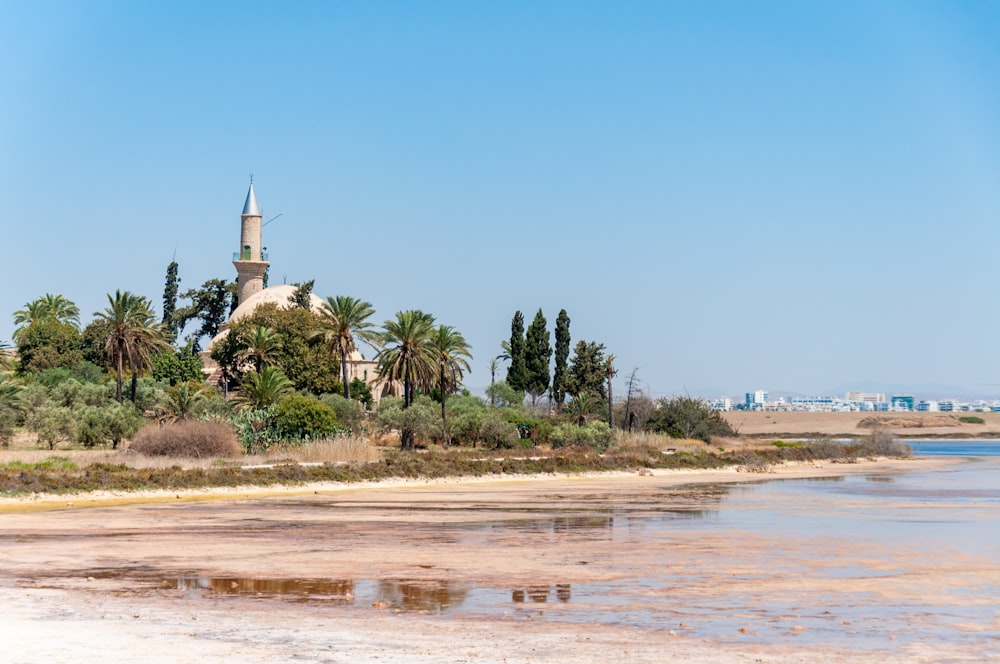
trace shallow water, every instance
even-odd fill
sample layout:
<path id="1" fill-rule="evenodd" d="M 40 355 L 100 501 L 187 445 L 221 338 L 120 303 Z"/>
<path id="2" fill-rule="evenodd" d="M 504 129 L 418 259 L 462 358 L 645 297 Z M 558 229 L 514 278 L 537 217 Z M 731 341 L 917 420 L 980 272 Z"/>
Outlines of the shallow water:
<path id="1" fill-rule="evenodd" d="M 629 493 L 575 496 L 571 507 L 560 509 L 559 501 L 491 514 L 489 509 L 469 506 L 472 519 L 409 525 L 408 537 L 442 547 L 479 546 L 490 555 L 503 556 L 503 541 L 528 538 L 564 550 L 588 551 L 596 542 L 605 546 L 600 560 L 581 559 L 546 578 L 530 578 L 516 584 L 452 578 L 431 564 L 428 578 L 296 578 L 161 576 L 151 582 L 195 600 L 207 596 L 234 601 L 246 600 L 306 602 L 331 611 L 384 609 L 461 617 L 522 616 L 534 620 L 625 625 L 729 641 L 820 643 L 889 651 L 907 643 L 976 643 L 1000 638 L 1000 458 L 976 457 L 945 468 L 821 479 L 668 487 L 648 492 L 631 501 Z M 577 581 L 575 566 L 600 565 L 608 580 Z M 330 503 L 299 501 L 294 506 L 311 511 L 330 511 Z"/>

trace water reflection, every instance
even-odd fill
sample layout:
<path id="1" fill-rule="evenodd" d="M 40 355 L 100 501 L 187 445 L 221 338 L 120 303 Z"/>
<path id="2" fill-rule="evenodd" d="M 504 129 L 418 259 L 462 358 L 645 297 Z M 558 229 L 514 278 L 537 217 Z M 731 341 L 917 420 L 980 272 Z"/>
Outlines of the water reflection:
<path id="1" fill-rule="evenodd" d="M 304 579 L 274 579 L 227 577 L 214 577 L 198 576 L 164 580 L 164 585 L 174 585 L 181 590 L 207 590 L 218 594 L 237 595 L 279 595 L 283 596 L 338 599 L 347 600 L 353 599 L 354 582 L 350 580 Z"/>
<path id="2" fill-rule="evenodd" d="M 555 584 L 554 586 L 546 585 L 540 585 L 530 586 L 525 589 L 514 589 L 511 593 L 511 598 L 513 602 L 518 604 L 527 602 L 540 603 L 547 603 L 552 595 L 560 602 L 565 603 L 571 599 L 571 584 Z"/>
<path id="3" fill-rule="evenodd" d="M 421 580 L 380 580 L 378 584 L 376 606 L 390 606 L 404 610 L 437 613 L 460 606 L 466 598 L 468 588 L 448 581 L 436 580 L 425 581 Z"/>

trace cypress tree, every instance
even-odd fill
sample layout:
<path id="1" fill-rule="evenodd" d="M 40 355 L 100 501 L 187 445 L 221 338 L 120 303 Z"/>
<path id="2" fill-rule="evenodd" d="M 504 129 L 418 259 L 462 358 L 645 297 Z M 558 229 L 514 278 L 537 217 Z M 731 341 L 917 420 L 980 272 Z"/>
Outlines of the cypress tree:
<path id="1" fill-rule="evenodd" d="M 547 322 L 540 308 L 527 331 L 525 347 L 526 387 L 532 398 L 532 406 L 536 403 L 538 396 L 542 394 L 548 389 L 550 380 L 549 363 L 552 352 L 549 333 L 547 329 Z"/>
<path id="2" fill-rule="evenodd" d="M 555 362 L 552 380 L 552 388 L 550 393 L 555 400 L 557 408 L 561 408 L 565 399 L 568 362 L 570 350 L 570 319 L 565 309 L 561 309 L 556 320 L 555 335 Z"/>
<path id="3" fill-rule="evenodd" d="M 527 388 L 527 374 L 525 352 L 524 325 L 523 315 L 520 311 L 516 311 L 512 320 L 510 344 L 510 365 L 508 369 L 506 383 L 518 392 L 525 392 Z"/>
<path id="4" fill-rule="evenodd" d="M 162 321 L 171 339 L 176 338 L 177 332 L 177 321 L 173 318 L 176 308 L 178 293 L 178 285 L 180 281 L 178 274 L 178 263 L 174 260 L 168 266 L 166 276 L 165 287 L 163 297 L 163 309 Z"/>

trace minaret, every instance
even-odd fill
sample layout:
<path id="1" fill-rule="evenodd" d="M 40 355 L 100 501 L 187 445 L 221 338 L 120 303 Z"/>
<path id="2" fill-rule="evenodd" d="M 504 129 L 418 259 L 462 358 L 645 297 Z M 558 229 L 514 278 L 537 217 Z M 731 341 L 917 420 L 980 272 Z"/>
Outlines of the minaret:
<path id="1" fill-rule="evenodd" d="M 233 262 L 238 274 L 238 293 L 239 303 L 245 302 L 253 295 L 263 290 L 264 276 L 268 266 L 267 255 L 262 252 L 262 214 L 258 205 L 251 177 L 251 182 L 241 217 L 241 251 L 234 253 Z"/>

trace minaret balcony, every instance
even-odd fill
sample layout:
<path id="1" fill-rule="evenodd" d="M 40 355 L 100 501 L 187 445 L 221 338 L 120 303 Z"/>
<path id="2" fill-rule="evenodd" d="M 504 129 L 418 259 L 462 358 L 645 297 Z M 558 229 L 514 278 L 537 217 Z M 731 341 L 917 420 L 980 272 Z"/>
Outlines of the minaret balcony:
<path id="1" fill-rule="evenodd" d="M 243 252 L 233 252 L 233 261 L 236 262 L 245 261 L 249 262 L 254 260 L 251 257 L 251 253 L 248 249 Z M 268 262 L 268 253 L 262 252 L 260 257 L 259 262 Z"/>

